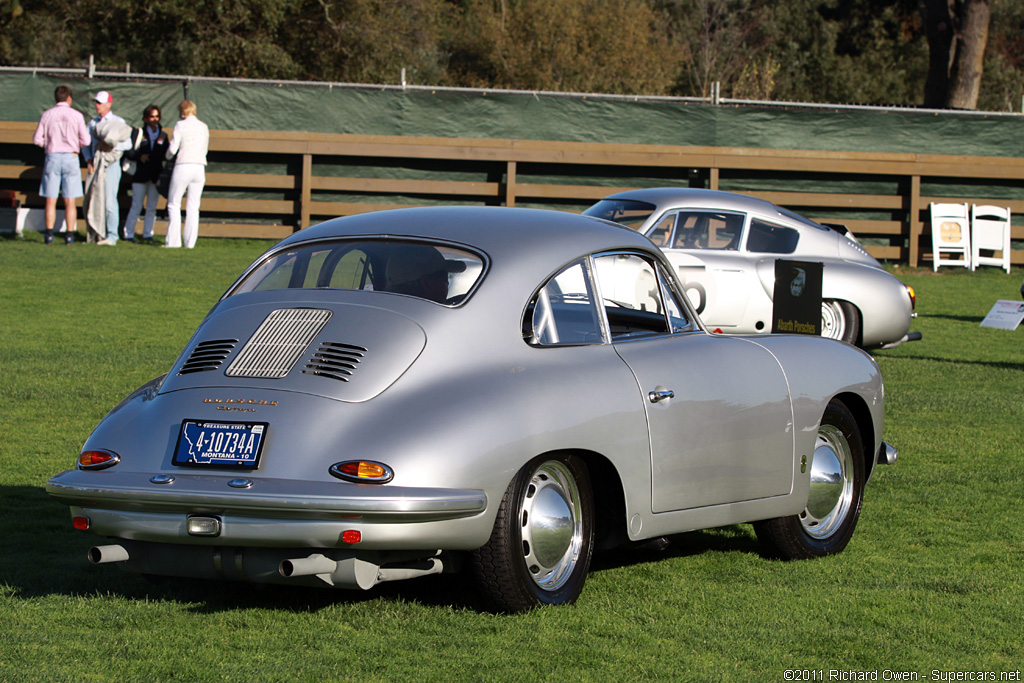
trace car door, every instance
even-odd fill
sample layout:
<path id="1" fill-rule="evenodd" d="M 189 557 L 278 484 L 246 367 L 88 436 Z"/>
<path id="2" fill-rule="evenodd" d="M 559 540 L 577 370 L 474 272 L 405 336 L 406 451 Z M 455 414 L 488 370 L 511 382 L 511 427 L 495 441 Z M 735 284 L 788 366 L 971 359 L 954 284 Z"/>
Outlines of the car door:
<path id="1" fill-rule="evenodd" d="M 649 258 L 638 254 L 601 254 L 593 259 L 613 348 L 632 371 L 650 428 L 653 512 L 667 512 L 789 494 L 793 484 L 794 456 L 793 416 L 787 381 L 776 359 L 756 342 L 740 338 L 709 335 L 687 320 L 686 310 L 679 300 L 674 283 Z M 626 295 L 631 288 L 622 281 L 626 273 L 633 273 L 636 295 L 630 300 Z"/>

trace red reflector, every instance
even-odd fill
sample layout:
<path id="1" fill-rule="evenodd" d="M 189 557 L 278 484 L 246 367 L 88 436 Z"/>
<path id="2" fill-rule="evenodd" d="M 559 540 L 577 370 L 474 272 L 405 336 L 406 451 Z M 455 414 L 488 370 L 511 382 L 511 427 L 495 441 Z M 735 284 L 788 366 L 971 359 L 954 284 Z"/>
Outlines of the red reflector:
<path id="1" fill-rule="evenodd" d="M 361 540 L 361 532 L 357 530 L 347 530 L 342 533 L 342 542 L 347 543 L 359 543 Z"/>
<path id="2" fill-rule="evenodd" d="M 90 526 L 90 520 L 88 517 L 80 516 L 74 516 L 73 519 L 73 528 L 84 531 L 88 530 Z"/>
<path id="3" fill-rule="evenodd" d="M 339 471 L 347 475 L 354 477 L 358 476 L 359 462 L 346 462 L 340 464 L 336 466 Z"/>

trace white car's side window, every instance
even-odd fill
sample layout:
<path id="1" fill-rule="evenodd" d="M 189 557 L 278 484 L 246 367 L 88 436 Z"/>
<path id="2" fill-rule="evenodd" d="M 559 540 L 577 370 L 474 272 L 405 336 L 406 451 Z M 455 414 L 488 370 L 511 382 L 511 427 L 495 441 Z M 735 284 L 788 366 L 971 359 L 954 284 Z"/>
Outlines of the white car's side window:
<path id="1" fill-rule="evenodd" d="M 677 214 L 675 213 L 670 213 L 660 219 L 654 228 L 647 232 L 647 236 L 654 244 L 660 248 L 669 246 L 673 228 Z"/>
<path id="2" fill-rule="evenodd" d="M 687 210 L 678 212 L 671 248 L 682 249 L 702 249 L 732 251 L 739 248 L 745 216 L 738 213 Z"/>
<path id="3" fill-rule="evenodd" d="M 795 251 L 799 238 L 799 233 L 793 228 L 771 224 L 754 218 L 751 222 L 750 233 L 747 243 L 747 250 L 751 252 L 779 254 L 789 254 Z"/>
<path id="4" fill-rule="evenodd" d="M 542 346 L 591 344 L 603 343 L 604 338 L 592 288 L 582 260 L 566 268 L 548 282 L 536 295 L 528 308 L 524 323 L 524 336 L 530 344 Z"/>

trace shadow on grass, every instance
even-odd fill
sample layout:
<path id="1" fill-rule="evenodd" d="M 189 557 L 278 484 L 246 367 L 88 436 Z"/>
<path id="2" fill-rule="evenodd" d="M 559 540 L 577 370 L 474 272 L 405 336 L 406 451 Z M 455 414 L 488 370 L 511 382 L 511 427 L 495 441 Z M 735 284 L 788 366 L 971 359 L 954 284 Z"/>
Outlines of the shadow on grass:
<path id="1" fill-rule="evenodd" d="M 968 360 L 953 358 L 944 358 L 931 356 L 889 355 L 884 356 L 889 361 L 928 361 L 952 364 L 959 366 L 973 366 L 989 368 L 1000 370 L 1020 371 L 1024 371 L 1024 362 L 988 361 Z"/>
<path id="2" fill-rule="evenodd" d="M 339 603 L 353 604 L 382 599 L 412 602 L 432 606 L 478 608 L 473 593 L 467 589 L 464 577 L 444 575 L 404 582 L 386 583 L 366 592 L 238 582 L 144 576 L 108 565 L 93 565 L 86 559 L 89 548 L 106 543 L 104 537 L 72 529 L 68 507 L 51 498 L 42 487 L 0 486 L 0 525 L 8 531 L 0 558 L 0 586 L 6 585 L 13 596 L 29 599 L 54 595 L 84 597 L 101 595 L 122 597 L 132 600 L 166 600 L 190 605 L 196 612 L 211 613 L 256 607 L 302 612 L 314 612 Z"/>
<path id="3" fill-rule="evenodd" d="M 693 557 L 713 552 L 726 553 L 747 553 L 758 554 L 761 548 L 750 525 L 733 525 L 733 526 L 696 531 L 669 536 L 651 541 L 634 543 L 629 545 L 595 554 L 592 571 L 632 566 L 679 557 Z"/>
<path id="4" fill-rule="evenodd" d="M 921 314 L 921 318 L 949 320 L 959 322 L 965 322 L 978 324 L 983 320 L 985 316 L 968 316 L 960 315 L 962 316 L 942 314 Z"/>
<path id="5" fill-rule="evenodd" d="M 375 601 L 406 602 L 425 606 L 486 611 L 465 573 L 437 575 L 413 580 L 383 583 L 368 591 L 344 590 L 164 577 L 147 577 L 111 566 L 90 564 L 86 557 L 89 547 L 105 543 L 102 537 L 73 530 L 67 507 L 50 498 L 41 487 L 0 486 L 0 523 L 8 532 L 4 553 L 0 553 L 0 583 L 8 587 L 13 598 L 34 598 L 58 595 L 75 597 L 118 596 L 130 600 L 165 600 L 189 605 L 189 609 L 198 613 L 216 613 L 254 607 L 303 613 L 317 611 L 337 605 L 354 605 Z M 757 543 L 749 527 L 736 526 L 671 536 L 663 543 L 640 543 L 595 553 L 591 570 L 596 572 L 713 552 L 757 552 Z"/>

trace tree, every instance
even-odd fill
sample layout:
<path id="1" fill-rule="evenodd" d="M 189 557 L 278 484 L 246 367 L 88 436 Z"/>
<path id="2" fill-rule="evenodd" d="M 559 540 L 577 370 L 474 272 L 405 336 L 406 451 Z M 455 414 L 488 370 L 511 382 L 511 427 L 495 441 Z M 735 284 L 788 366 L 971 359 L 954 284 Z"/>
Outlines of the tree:
<path id="1" fill-rule="evenodd" d="M 1024 4 L 1015 2 L 995 2 L 993 6 L 981 91 L 979 95 L 978 108 L 991 111 L 1020 111 L 1024 100 Z"/>
<path id="2" fill-rule="evenodd" d="M 775 80 L 775 99 L 834 103 L 915 105 L 920 103 L 921 88 L 927 69 L 927 51 L 915 0 L 792 0 L 772 5 L 763 30 L 771 36 L 770 48 L 779 65 Z"/>
<path id="3" fill-rule="evenodd" d="M 449 76 L 453 85 L 476 85 L 519 89 L 628 94 L 665 94 L 678 68 L 680 53 L 669 42 L 659 15 L 647 3 L 632 0 L 466 0 L 447 48 L 451 57 Z"/>
<path id="4" fill-rule="evenodd" d="M 721 82 L 726 92 L 732 92 L 734 82 L 741 79 L 745 89 L 765 95 L 765 86 L 773 80 L 777 66 L 769 55 L 760 55 L 769 39 L 761 30 L 767 10 L 765 4 L 757 0 L 669 0 L 664 3 L 665 12 L 672 17 L 673 41 L 680 46 L 679 51 L 689 57 L 678 78 L 675 91 L 680 94 L 708 97 L 714 82 Z"/>
<path id="5" fill-rule="evenodd" d="M 925 88 L 924 106 L 936 108 L 975 109 L 979 98 L 991 12 L 990 0 L 919 0 L 920 11 L 925 27 L 929 49 L 929 68 Z"/>
<path id="6" fill-rule="evenodd" d="M 293 5 L 283 43 L 310 79 L 360 83 L 398 83 L 404 68 L 408 81 L 417 84 L 440 84 L 445 77 L 447 57 L 441 45 L 442 30 L 450 21 L 450 7 L 444 0 L 300 0 Z"/>

